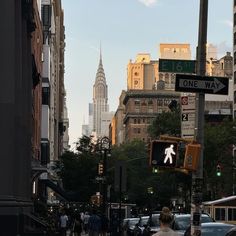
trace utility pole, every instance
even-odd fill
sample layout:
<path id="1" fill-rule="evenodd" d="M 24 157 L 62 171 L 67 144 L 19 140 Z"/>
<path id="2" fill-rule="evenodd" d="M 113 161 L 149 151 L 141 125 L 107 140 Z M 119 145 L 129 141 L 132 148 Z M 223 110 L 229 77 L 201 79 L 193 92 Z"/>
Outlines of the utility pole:
<path id="1" fill-rule="evenodd" d="M 201 221 L 200 223 L 201 217 L 202 198 L 203 176 L 203 161 L 204 139 L 204 116 L 205 94 L 203 93 L 197 93 L 196 100 L 196 126 L 195 134 L 197 142 L 202 146 L 200 153 L 199 167 L 197 171 L 193 172 L 192 179 L 192 196 L 191 203 L 192 201 L 191 208 L 191 235 L 201 235 Z M 198 41 L 197 54 L 197 75 L 205 76 L 206 68 L 206 54 L 207 32 L 208 5 L 208 0 L 200 0 L 199 25 Z"/>

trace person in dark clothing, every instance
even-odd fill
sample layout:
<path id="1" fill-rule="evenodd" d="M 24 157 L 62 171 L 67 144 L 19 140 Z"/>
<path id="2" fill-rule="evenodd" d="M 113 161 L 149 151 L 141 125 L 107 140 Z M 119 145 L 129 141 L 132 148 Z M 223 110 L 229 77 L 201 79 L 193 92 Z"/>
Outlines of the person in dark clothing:
<path id="1" fill-rule="evenodd" d="M 96 210 L 93 210 L 92 215 L 90 217 L 88 222 L 89 236 L 98 236 L 101 230 L 101 218 L 97 215 Z"/>
<path id="2" fill-rule="evenodd" d="M 82 231 L 82 221 L 79 215 L 76 215 L 74 221 L 73 227 L 73 231 L 75 236 L 80 236 Z"/>
<path id="3" fill-rule="evenodd" d="M 109 221 L 106 215 L 104 214 L 102 214 L 101 217 L 101 236 L 106 236 L 108 231 L 109 225 Z"/>

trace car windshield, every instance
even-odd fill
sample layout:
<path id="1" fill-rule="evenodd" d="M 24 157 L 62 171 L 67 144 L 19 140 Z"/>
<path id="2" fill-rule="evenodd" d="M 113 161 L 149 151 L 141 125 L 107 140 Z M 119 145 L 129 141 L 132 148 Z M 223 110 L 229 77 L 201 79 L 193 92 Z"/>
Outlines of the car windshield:
<path id="1" fill-rule="evenodd" d="M 156 226 L 154 227 L 159 227 L 160 226 L 159 217 L 161 215 L 158 214 L 156 215 L 152 215 L 150 225 L 151 227 Z"/>
<path id="2" fill-rule="evenodd" d="M 175 221 L 176 229 L 181 230 L 186 230 L 190 224 L 191 215 L 183 216 L 180 215 L 176 217 Z M 201 218 L 201 223 L 213 222 L 213 219 L 207 215 L 202 215 Z"/>
<path id="3" fill-rule="evenodd" d="M 129 226 L 134 226 L 139 222 L 139 218 L 132 218 L 134 219 L 130 219 L 129 222 Z"/>
<path id="4" fill-rule="evenodd" d="M 147 225 L 149 217 L 142 217 L 140 221 L 140 226 L 143 227 L 145 225 Z"/>
<path id="5" fill-rule="evenodd" d="M 234 226 L 230 225 L 208 225 L 210 226 L 202 227 L 202 236 L 223 236 Z"/>

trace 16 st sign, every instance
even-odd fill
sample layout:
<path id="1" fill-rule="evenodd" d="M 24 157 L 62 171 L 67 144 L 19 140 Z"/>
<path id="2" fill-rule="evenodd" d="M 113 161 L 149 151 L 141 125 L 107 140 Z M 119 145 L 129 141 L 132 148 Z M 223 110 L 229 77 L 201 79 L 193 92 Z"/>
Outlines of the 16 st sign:
<path id="1" fill-rule="evenodd" d="M 212 94 L 223 95 L 228 95 L 229 79 L 226 77 L 205 76 L 189 75 L 180 74 L 176 74 L 175 91 L 187 92 L 202 93 Z"/>

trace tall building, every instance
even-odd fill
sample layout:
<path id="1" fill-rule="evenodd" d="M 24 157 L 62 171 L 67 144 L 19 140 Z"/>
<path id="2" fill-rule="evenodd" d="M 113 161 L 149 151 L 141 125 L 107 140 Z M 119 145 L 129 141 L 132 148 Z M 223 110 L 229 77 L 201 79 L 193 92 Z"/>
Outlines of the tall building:
<path id="1" fill-rule="evenodd" d="M 158 68 L 158 61 L 152 61 L 150 57 L 150 54 L 146 53 L 140 53 L 136 55 L 136 60 L 133 62 L 130 60 L 127 67 L 127 90 L 133 90 L 131 89 L 140 90 L 152 90 L 155 83 L 158 79 L 158 72 L 157 74 Z"/>
<path id="2" fill-rule="evenodd" d="M 159 49 L 159 58 L 166 59 L 181 59 L 190 60 L 191 58 L 191 53 L 190 44 L 176 43 L 168 43 L 170 44 L 161 43 Z"/>
<path id="3" fill-rule="evenodd" d="M 104 129 L 104 123 L 108 123 L 110 123 L 112 118 L 107 114 L 109 112 L 108 99 L 108 89 L 107 87 L 105 75 L 102 62 L 102 56 L 100 52 L 100 57 L 98 69 L 96 75 L 95 83 L 93 87 L 93 131 L 96 133 L 97 137 L 106 136 L 109 134 L 109 124 L 108 124 L 107 129 Z"/>
<path id="4" fill-rule="evenodd" d="M 149 142 L 150 138 L 147 131 L 149 126 L 159 113 L 170 111 L 168 106 L 172 100 L 176 100 L 179 104 L 180 93 L 174 91 L 160 90 L 145 90 L 141 91 L 137 90 L 130 90 L 126 92 L 123 102 L 125 109 L 125 115 L 123 121 L 124 126 L 125 124 L 124 133 L 125 137 L 125 141 L 131 141 L 135 139 L 139 139 L 145 142 Z"/>

